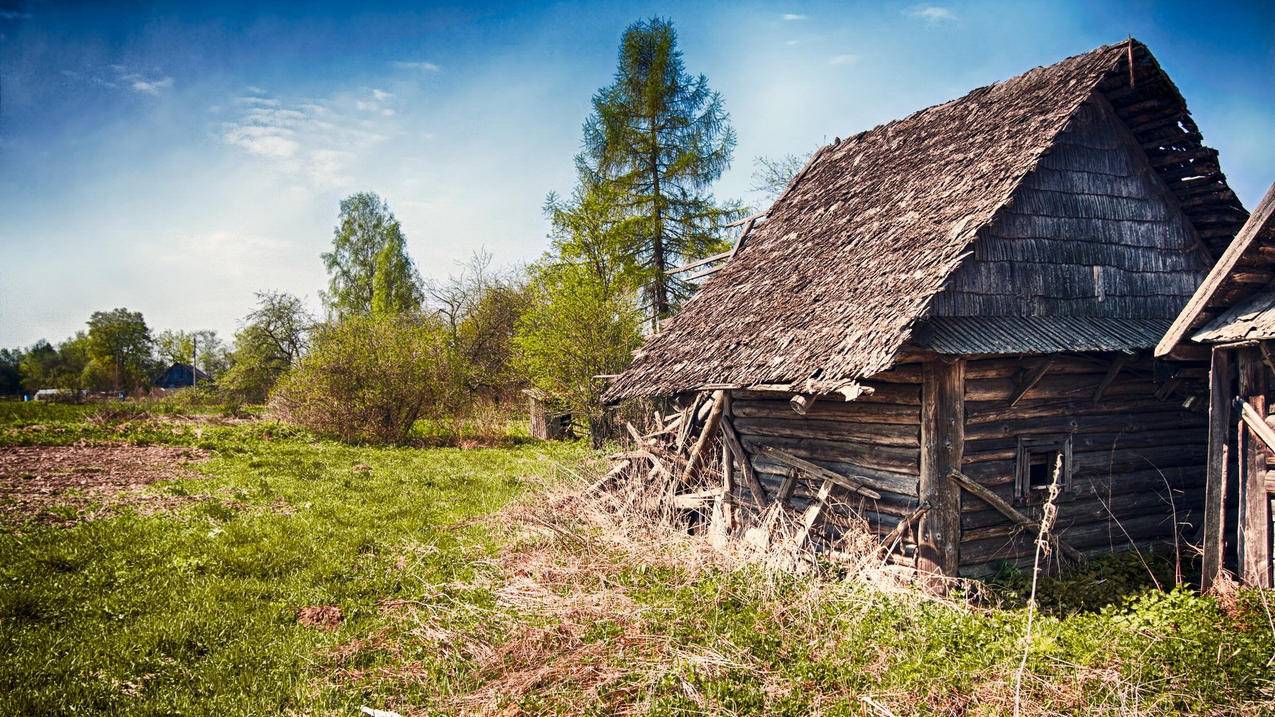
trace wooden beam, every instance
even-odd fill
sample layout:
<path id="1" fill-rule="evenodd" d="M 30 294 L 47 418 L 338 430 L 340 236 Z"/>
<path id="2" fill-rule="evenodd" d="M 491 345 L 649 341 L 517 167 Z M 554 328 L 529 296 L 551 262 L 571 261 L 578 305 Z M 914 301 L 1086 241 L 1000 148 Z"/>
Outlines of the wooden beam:
<path id="1" fill-rule="evenodd" d="M 1201 591 L 1207 591 L 1219 577 L 1223 566 L 1224 524 L 1230 429 L 1233 388 L 1232 354 L 1230 350 L 1215 348 L 1212 352 L 1210 371 L 1209 427 L 1204 515 L 1204 536 L 1201 583 Z"/>
<path id="2" fill-rule="evenodd" d="M 868 487 L 868 480 L 860 477 L 849 477 L 833 471 L 772 446 L 761 446 L 759 452 L 775 460 L 816 478 L 830 481 L 851 491 L 876 500 L 881 498 L 880 493 Z"/>
<path id="3" fill-rule="evenodd" d="M 921 446 L 918 500 L 931 506 L 929 512 L 921 518 L 918 534 L 917 567 L 919 572 L 955 577 L 959 568 L 961 497 L 959 488 L 945 477 L 948 473 L 960 467 L 964 449 L 964 409 L 965 363 L 962 358 L 950 363 L 940 360 L 925 361 L 922 373 Z"/>
<path id="4" fill-rule="evenodd" d="M 727 448 L 739 464 L 746 483 L 759 509 L 764 509 L 768 502 L 766 490 L 758 478 L 733 426 L 730 394 L 726 393 L 725 417 L 721 424 L 722 430 L 722 436 Z"/>
<path id="5" fill-rule="evenodd" d="M 1275 452 L 1275 431 L 1258 413 L 1251 404 L 1240 399 L 1235 399 L 1236 409 L 1240 411 L 1240 418 L 1245 424 L 1262 442 L 1265 446 L 1265 450 Z"/>
<path id="6" fill-rule="evenodd" d="M 908 527 L 918 520 L 928 512 L 929 508 L 929 503 L 922 502 L 913 512 L 901 519 L 897 525 L 885 537 L 881 543 L 881 552 L 887 555 L 894 549 L 895 542 L 900 539 Z"/>
<path id="7" fill-rule="evenodd" d="M 794 394 L 789 401 L 792 410 L 798 414 L 803 416 L 807 414 L 814 404 L 818 397 L 817 395 L 812 395 Z"/>
<path id="8" fill-rule="evenodd" d="M 1025 375 L 1010 398 L 1009 405 L 1011 407 L 1015 406 L 1044 376 L 1052 366 L 1054 362 L 1051 358 L 1040 363 L 1035 368 Z"/>
<path id="9" fill-rule="evenodd" d="M 720 253 L 666 270 L 665 273 L 669 275 L 680 273 L 697 267 L 717 261 L 729 258 L 732 255 L 730 250 Z"/>
<path id="10" fill-rule="evenodd" d="M 792 546 L 794 550 L 800 549 L 805 544 L 811 530 L 825 506 L 835 484 L 830 480 L 825 479 L 822 483 L 818 492 L 814 499 L 804 512 L 802 517 L 800 530 L 794 538 Z"/>
<path id="11" fill-rule="evenodd" d="M 1239 398 L 1244 404 L 1241 414 L 1240 444 L 1238 486 L 1238 536 L 1239 577 L 1242 583 L 1260 587 L 1271 587 L 1269 543 L 1268 535 L 1270 523 L 1265 479 L 1267 456 L 1270 452 L 1256 426 L 1265 427 L 1267 375 L 1260 349 L 1255 346 L 1237 351 Z"/>
<path id="12" fill-rule="evenodd" d="M 711 407 L 705 421 L 704 427 L 698 439 L 692 448 L 687 460 L 687 464 L 682 474 L 680 483 L 684 485 L 689 483 L 701 460 L 704 449 L 715 433 L 720 422 L 728 394 L 724 389 L 713 392 Z"/>
<path id="13" fill-rule="evenodd" d="M 1275 215 L 1275 184 L 1272 184 L 1254 212 L 1247 221 L 1202 282 L 1155 349 L 1155 356 L 1164 356 L 1185 338 L 1186 333 L 1195 325 L 1198 317 L 1210 302 L 1265 226 Z"/>
<path id="14" fill-rule="evenodd" d="M 1040 524 L 1026 515 L 1019 511 L 990 490 L 979 484 L 973 479 L 957 470 L 952 470 L 947 476 L 956 486 L 969 492 L 1014 522 L 1038 535 L 1040 531 Z M 1065 556 L 1074 561 L 1079 562 L 1084 559 L 1084 555 L 1079 550 L 1064 542 L 1056 536 L 1050 536 L 1051 540 Z"/>
<path id="15" fill-rule="evenodd" d="M 1123 368 L 1132 358 L 1127 354 L 1119 354 L 1111 363 L 1104 377 L 1096 388 L 1092 398 L 1092 403 L 1096 404 L 1100 403 L 1104 393 L 1116 379 Z"/>

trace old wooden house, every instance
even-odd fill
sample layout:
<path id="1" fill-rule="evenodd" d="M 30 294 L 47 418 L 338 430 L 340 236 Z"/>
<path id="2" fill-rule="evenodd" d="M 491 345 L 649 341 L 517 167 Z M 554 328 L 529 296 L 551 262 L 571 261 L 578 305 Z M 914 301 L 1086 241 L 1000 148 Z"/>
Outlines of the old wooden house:
<path id="1" fill-rule="evenodd" d="M 1156 362 L 1151 352 L 1247 217 L 1174 85 L 1144 45 L 1132 40 L 1064 60 L 826 146 L 816 153 L 764 216 L 749 221 L 732 256 L 609 387 L 608 400 L 721 391 L 727 402 L 721 429 L 744 450 L 738 470 L 763 494 L 740 500 L 789 501 L 797 507 L 830 498 L 811 471 L 794 470 L 793 457 L 868 485 L 879 499 L 834 489 L 838 504 L 861 513 L 880 535 L 918 515 L 914 546 L 895 558 L 944 575 L 988 573 L 1001 561 L 1031 563 L 1034 536 L 1026 528 L 1057 468 L 1062 488 L 1057 531 L 1073 555 L 1169 544 L 1198 529 L 1204 489 L 1206 429 L 1204 364 Z"/>
<path id="2" fill-rule="evenodd" d="M 1275 385 L 1275 187 L 1273 184 L 1248 222 L 1213 268 L 1157 348 L 1157 354 L 1167 355 L 1193 343 L 1211 346 L 1207 488 L 1204 505 L 1203 582 L 1206 588 L 1225 569 L 1251 585 L 1272 587 L 1272 518 L 1275 513 L 1275 445 L 1270 396 Z"/>

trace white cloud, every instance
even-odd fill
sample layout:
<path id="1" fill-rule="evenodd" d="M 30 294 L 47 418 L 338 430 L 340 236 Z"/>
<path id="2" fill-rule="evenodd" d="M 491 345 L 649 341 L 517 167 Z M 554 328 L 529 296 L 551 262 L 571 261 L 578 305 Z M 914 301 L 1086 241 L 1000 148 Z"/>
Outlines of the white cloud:
<path id="1" fill-rule="evenodd" d="M 375 100 L 380 101 L 384 101 L 395 96 L 391 93 L 378 89 L 373 88 L 372 93 Z"/>
<path id="2" fill-rule="evenodd" d="M 339 94 L 323 99 L 287 100 L 270 96 L 236 97 L 237 114 L 220 125 L 219 136 L 227 144 L 236 147 L 261 160 L 294 182 L 324 189 L 343 188 L 352 181 L 351 168 L 363 153 L 386 140 L 396 131 L 393 125 L 384 125 L 396 112 L 376 101 Z M 389 100 L 394 95 L 382 90 L 372 90 L 372 97 Z"/>
<path id="3" fill-rule="evenodd" d="M 784 21 L 803 21 L 807 19 L 807 16 L 803 14 L 786 13 L 781 16 Z"/>
<path id="4" fill-rule="evenodd" d="M 291 131 L 277 127 L 265 126 L 232 126 L 224 133 L 223 138 L 227 143 L 237 146 L 257 156 L 276 158 L 289 158 L 295 155 L 300 147 L 299 143 L 290 137 Z"/>
<path id="5" fill-rule="evenodd" d="M 29 13 L 11 10 L 0 10 L 0 20 L 18 20 L 29 19 L 33 16 Z"/>
<path id="6" fill-rule="evenodd" d="M 161 90 L 167 89 L 173 86 L 173 78 L 167 76 L 159 79 L 150 80 L 138 75 L 127 75 L 121 78 L 131 83 L 131 88 L 135 91 L 142 93 L 153 95 L 158 95 Z"/>
<path id="7" fill-rule="evenodd" d="M 433 73 L 441 71 L 441 67 L 433 62 L 423 61 L 394 61 L 389 64 L 397 69 L 414 70 Z"/>
<path id="8" fill-rule="evenodd" d="M 833 56 L 829 60 L 829 65 L 840 66 L 852 65 L 858 62 L 859 56 L 855 54 L 841 54 Z"/>
<path id="9" fill-rule="evenodd" d="M 943 6 L 931 5 L 924 4 L 915 6 L 907 10 L 906 14 L 910 16 L 924 21 L 929 24 L 938 24 L 957 21 L 957 17 L 951 9 Z"/>
<path id="10" fill-rule="evenodd" d="M 796 46 L 800 44 L 800 40 L 791 39 L 793 40 L 787 40 L 784 44 L 787 46 Z"/>

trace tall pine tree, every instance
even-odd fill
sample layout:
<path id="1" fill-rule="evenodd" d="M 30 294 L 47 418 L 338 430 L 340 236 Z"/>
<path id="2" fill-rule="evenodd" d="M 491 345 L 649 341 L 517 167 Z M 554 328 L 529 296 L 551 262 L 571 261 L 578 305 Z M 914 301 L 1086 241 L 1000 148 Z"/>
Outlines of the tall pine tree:
<path id="1" fill-rule="evenodd" d="M 642 220 L 628 251 L 644 270 L 644 289 L 653 325 L 669 315 L 692 288 L 665 272 L 683 261 L 701 258 L 723 248 L 722 226 L 740 213 L 739 207 L 718 205 L 709 187 L 729 167 L 736 140 L 719 93 L 710 90 L 706 76 L 686 73 L 672 22 L 658 17 L 629 25 L 622 38 L 614 83 L 598 91 L 593 98 L 593 112 L 584 125 L 584 149 L 576 159 L 583 183 L 590 186 L 607 186 L 609 195 L 620 197 L 632 215 Z"/>

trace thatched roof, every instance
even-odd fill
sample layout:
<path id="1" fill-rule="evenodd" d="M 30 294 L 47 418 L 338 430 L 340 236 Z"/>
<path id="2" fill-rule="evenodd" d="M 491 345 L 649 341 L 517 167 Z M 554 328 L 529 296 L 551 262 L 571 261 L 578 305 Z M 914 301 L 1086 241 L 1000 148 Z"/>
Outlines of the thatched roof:
<path id="1" fill-rule="evenodd" d="M 1252 215 L 1206 277 L 1156 349 L 1158 355 L 1168 354 L 1192 329 L 1201 328 L 1190 337 L 1197 342 L 1215 343 L 1275 337 L 1275 296 L 1272 285 L 1275 280 L 1275 184 L 1272 184 Z"/>
<path id="2" fill-rule="evenodd" d="M 1103 91 L 1164 181 L 1171 187 L 1202 240 L 1219 253 L 1247 216 L 1217 167 L 1216 152 L 1205 147 L 1178 91 L 1143 45 L 1134 41 L 1095 50 L 975 91 L 958 100 L 932 107 L 822 148 L 755 229 L 729 265 L 717 272 L 662 332 L 648 340 L 629 369 L 612 383 L 606 399 L 679 393 L 709 385 L 829 385 L 878 373 L 892 365 L 933 297 L 965 257 L 974 237 L 994 219 L 1081 105 L 1096 92 Z"/>

